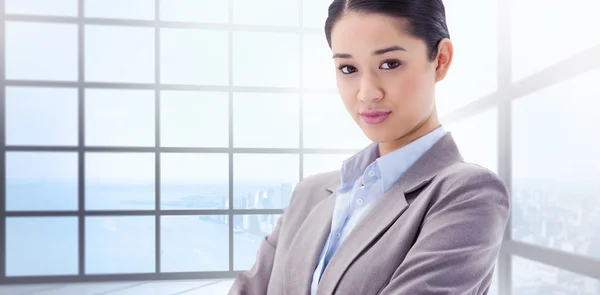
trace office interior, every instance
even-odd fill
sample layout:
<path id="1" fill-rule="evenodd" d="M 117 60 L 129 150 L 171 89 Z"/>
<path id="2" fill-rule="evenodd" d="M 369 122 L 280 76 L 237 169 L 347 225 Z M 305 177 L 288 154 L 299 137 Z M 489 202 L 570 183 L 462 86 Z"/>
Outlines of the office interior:
<path id="1" fill-rule="evenodd" d="M 369 143 L 344 109 L 337 92 L 331 56 L 323 31 L 329 0 L 0 0 L 0 84 L 0 294 L 64 295 L 77 294 L 184 294 L 211 295 L 226 294 L 236 275 L 252 266 L 259 243 L 273 229 L 299 180 L 316 173 L 338 169 L 343 161 Z M 511 192 L 512 212 L 496 265 L 490 295 L 600 294 L 600 129 L 600 87 L 600 37 L 596 15 L 600 5 L 597 0 L 550 1 L 536 0 L 444 0 L 455 57 L 447 78 L 436 86 L 437 107 L 444 127 L 453 134 L 465 159 L 494 171 L 505 181 Z"/>

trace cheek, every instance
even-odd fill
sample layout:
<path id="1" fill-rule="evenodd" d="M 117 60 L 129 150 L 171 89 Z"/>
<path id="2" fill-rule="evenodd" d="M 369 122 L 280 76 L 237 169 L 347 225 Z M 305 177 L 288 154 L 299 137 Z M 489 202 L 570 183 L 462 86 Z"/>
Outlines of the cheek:
<path id="1" fill-rule="evenodd" d="M 396 81 L 391 82 L 388 89 L 392 89 L 391 97 L 393 98 L 396 105 L 400 110 L 408 112 L 416 110 L 420 105 L 425 103 L 432 95 L 433 86 L 429 82 L 428 76 L 421 74 L 411 74 L 394 80 Z"/>
<path id="2" fill-rule="evenodd" d="M 356 112 L 355 107 L 358 101 L 357 96 L 357 90 L 352 82 L 347 79 L 342 79 L 338 78 L 337 81 L 338 92 L 347 111 L 351 113 L 354 117 L 353 113 Z"/>

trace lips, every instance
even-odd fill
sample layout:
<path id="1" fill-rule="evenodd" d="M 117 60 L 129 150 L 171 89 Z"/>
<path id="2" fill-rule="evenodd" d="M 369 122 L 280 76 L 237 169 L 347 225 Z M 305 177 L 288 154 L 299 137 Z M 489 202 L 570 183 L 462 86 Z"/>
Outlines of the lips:
<path id="1" fill-rule="evenodd" d="M 360 115 L 364 122 L 368 124 L 379 124 L 383 122 L 388 118 L 391 113 L 391 111 L 370 110 L 372 111 L 365 111 L 360 113 Z"/>

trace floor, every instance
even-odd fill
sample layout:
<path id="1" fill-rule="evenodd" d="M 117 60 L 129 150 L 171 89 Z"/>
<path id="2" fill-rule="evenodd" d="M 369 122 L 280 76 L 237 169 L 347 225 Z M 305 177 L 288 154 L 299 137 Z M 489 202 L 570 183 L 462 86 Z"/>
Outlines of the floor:
<path id="1" fill-rule="evenodd" d="M 160 281 L 138 282 L 127 282 L 60 284 L 28 285 L 0 285 L 0 294 L 5 295 L 177 295 L 226 295 L 233 281 L 229 280 L 194 280 L 192 281 Z"/>

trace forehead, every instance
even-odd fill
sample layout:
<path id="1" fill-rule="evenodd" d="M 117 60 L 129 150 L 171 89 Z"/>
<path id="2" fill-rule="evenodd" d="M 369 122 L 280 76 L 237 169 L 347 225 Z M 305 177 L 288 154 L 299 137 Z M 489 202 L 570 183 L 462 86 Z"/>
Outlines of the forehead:
<path id="1" fill-rule="evenodd" d="M 350 51 L 358 52 L 362 49 L 370 51 L 376 48 L 384 48 L 393 45 L 398 45 L 404 47 L 410 52 L 410 48 L 416 49 L 420 40 L 407 33 L 404 28 L 408 21 L 380 14 L 370 14 L 350 12 L 344 14 L 335 24 L 332 29 L 331 38 L 331 44 L 333 52 L 346 52 L 350 53 Z"/>

